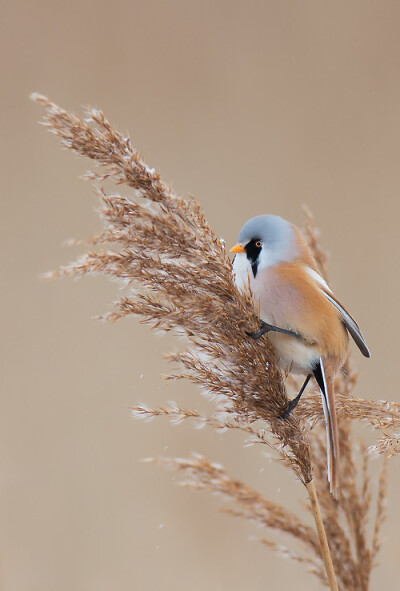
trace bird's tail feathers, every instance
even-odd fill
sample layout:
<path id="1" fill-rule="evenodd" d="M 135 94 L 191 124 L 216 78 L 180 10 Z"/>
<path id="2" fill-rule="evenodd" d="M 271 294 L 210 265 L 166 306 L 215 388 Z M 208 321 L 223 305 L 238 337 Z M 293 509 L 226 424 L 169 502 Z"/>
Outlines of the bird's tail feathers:
<path id="1" fill-rule="evenodd" d="M 339 441 L 337 420 L 333 379 L 331 376 L 326 374 L 322 358 L 320 358 L 318 366 L 313 372 L 320 388 L 326 428 L 327 446 L 327 466 L 328 478 L 330 486 L 330 490 L 334 498 L 337 498 L 339 486 L 339 476 L 338 472 L 339 460 Z"/>

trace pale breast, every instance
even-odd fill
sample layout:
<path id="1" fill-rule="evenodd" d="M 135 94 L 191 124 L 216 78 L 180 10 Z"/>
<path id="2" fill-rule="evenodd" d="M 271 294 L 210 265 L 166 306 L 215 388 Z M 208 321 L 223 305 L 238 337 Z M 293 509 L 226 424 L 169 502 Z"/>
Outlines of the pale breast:
<path id="1" fill-rule="evenodd" d="M 259 302 L 261 319 L 282 328 L 291 328 L 298 327 L 299 318 L 304 314 L 305 306 L 304 296 L 299 288 L 287 281 L 283 282 L 276 272 L 274 267 L 266 269 L 254 279 L 251 286 L 253 291 L 255 299 Z"/>

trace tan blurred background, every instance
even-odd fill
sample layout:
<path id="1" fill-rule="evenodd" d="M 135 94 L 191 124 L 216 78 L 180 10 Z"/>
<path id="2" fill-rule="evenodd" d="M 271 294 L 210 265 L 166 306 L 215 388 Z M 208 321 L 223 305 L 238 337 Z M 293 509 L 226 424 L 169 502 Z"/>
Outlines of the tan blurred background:
<path id="1" fill-rule="evenodd" d="M 331 2 L 146 1 L 4 0 L 0 3 L 1 57 L 1 111 L 2 333 L 0 481 L 0 588 L 9 591 L 175 589 L 212 590 L 320 589 L 319 584 L 298 565 L 275 557 L 249 538 L 261 530 L 218 512 L 219 499 L 177 488 L 174 474 L 140 462 L 141 457 L 153 455 L 187 456 L 194 450 L 224 464 L 230 472 L 276 500 L 302 511 L 296 499 L 304 499 L 304 490 L 284 470 L 270 464 L 259 448 L 244 448 L 240 436 L 193 430 L 190 425 L 173 427 L 163 418 L 148 424 L 130 420 L 129 407 L 141 400 L 154 407 L 174 398 L 190 408 L 211 408 L 190 384 L 166 385 L 158 376 L 167 370 L 161 354 L 174 348 L 174 339 L 156 336 L 132 319 L 111 326 L 92 320 L 115 300 L 117 286 L 102 279 L 45 283 L 39 274 L 71 259 L 80 251 L 61 246 L 68 237 L 86 238 L 100 226 L 93 212 L 96 201 L 90 186 L 77 180 L 90 164 L 63 152 L 36 122 L 43 111 L 27 99 L 32 90 L 44 93 L 62 106 L 79 112 L 84 103 L 100 107 L 121 130 L 130 132 L 135 144 L 180 194 L 192 193 L 199 199 L 213 228 L 231 244 L 247 217 L 270 211 L 302 224 L 302 203 L 312 208 L 331 254 L 331 281 L 337 294 L 358 319 L 374 355 L 369 362 L 353 351 L 361 373 L 357 394 L 367 397 L 400 399 L 398 394 L 400 154 L 400 3 L 387 1 Z M 400 587 L 398 488 L 400 484 L 400 465 L 395 458 L 390 465 L 389 520 L 384 528 L 385 544 L 371 589 Z"/>

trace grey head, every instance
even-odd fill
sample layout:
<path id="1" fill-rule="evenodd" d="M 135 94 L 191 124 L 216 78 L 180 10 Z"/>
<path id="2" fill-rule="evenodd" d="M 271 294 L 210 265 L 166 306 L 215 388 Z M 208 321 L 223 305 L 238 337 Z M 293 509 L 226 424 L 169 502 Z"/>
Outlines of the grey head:
<path id="1" fill-rule="evenodd" d="M 245 248 L 246 254 L 252 268 L 255 277 L 258 271 L 281 262 L 287 262 L 292 260 L 298 256 L 298 250 L 296 244 L 296 238 L 292 225 L 286 220 L 278 216 L 272 215 L 259 215 L 247 221 L 240 231 L 238 238 L 238 243 Z"/>

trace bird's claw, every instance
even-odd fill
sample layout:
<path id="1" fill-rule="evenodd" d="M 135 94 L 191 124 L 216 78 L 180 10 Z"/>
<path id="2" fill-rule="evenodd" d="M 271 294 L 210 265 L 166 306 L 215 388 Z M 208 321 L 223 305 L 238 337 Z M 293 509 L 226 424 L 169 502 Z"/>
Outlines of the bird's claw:
<path id="1" fill-rule="evenodd" d="M 295 407 L 296 407 L 299 401 L 299 399 L 296 395 L 296 398 L 293 399 L 288 402 L 288 405 L 285 411 L 285 412 L 280 415 L 279 414 L 279 418 L 283 420 L 288 418 L 291 413 Z"/>

